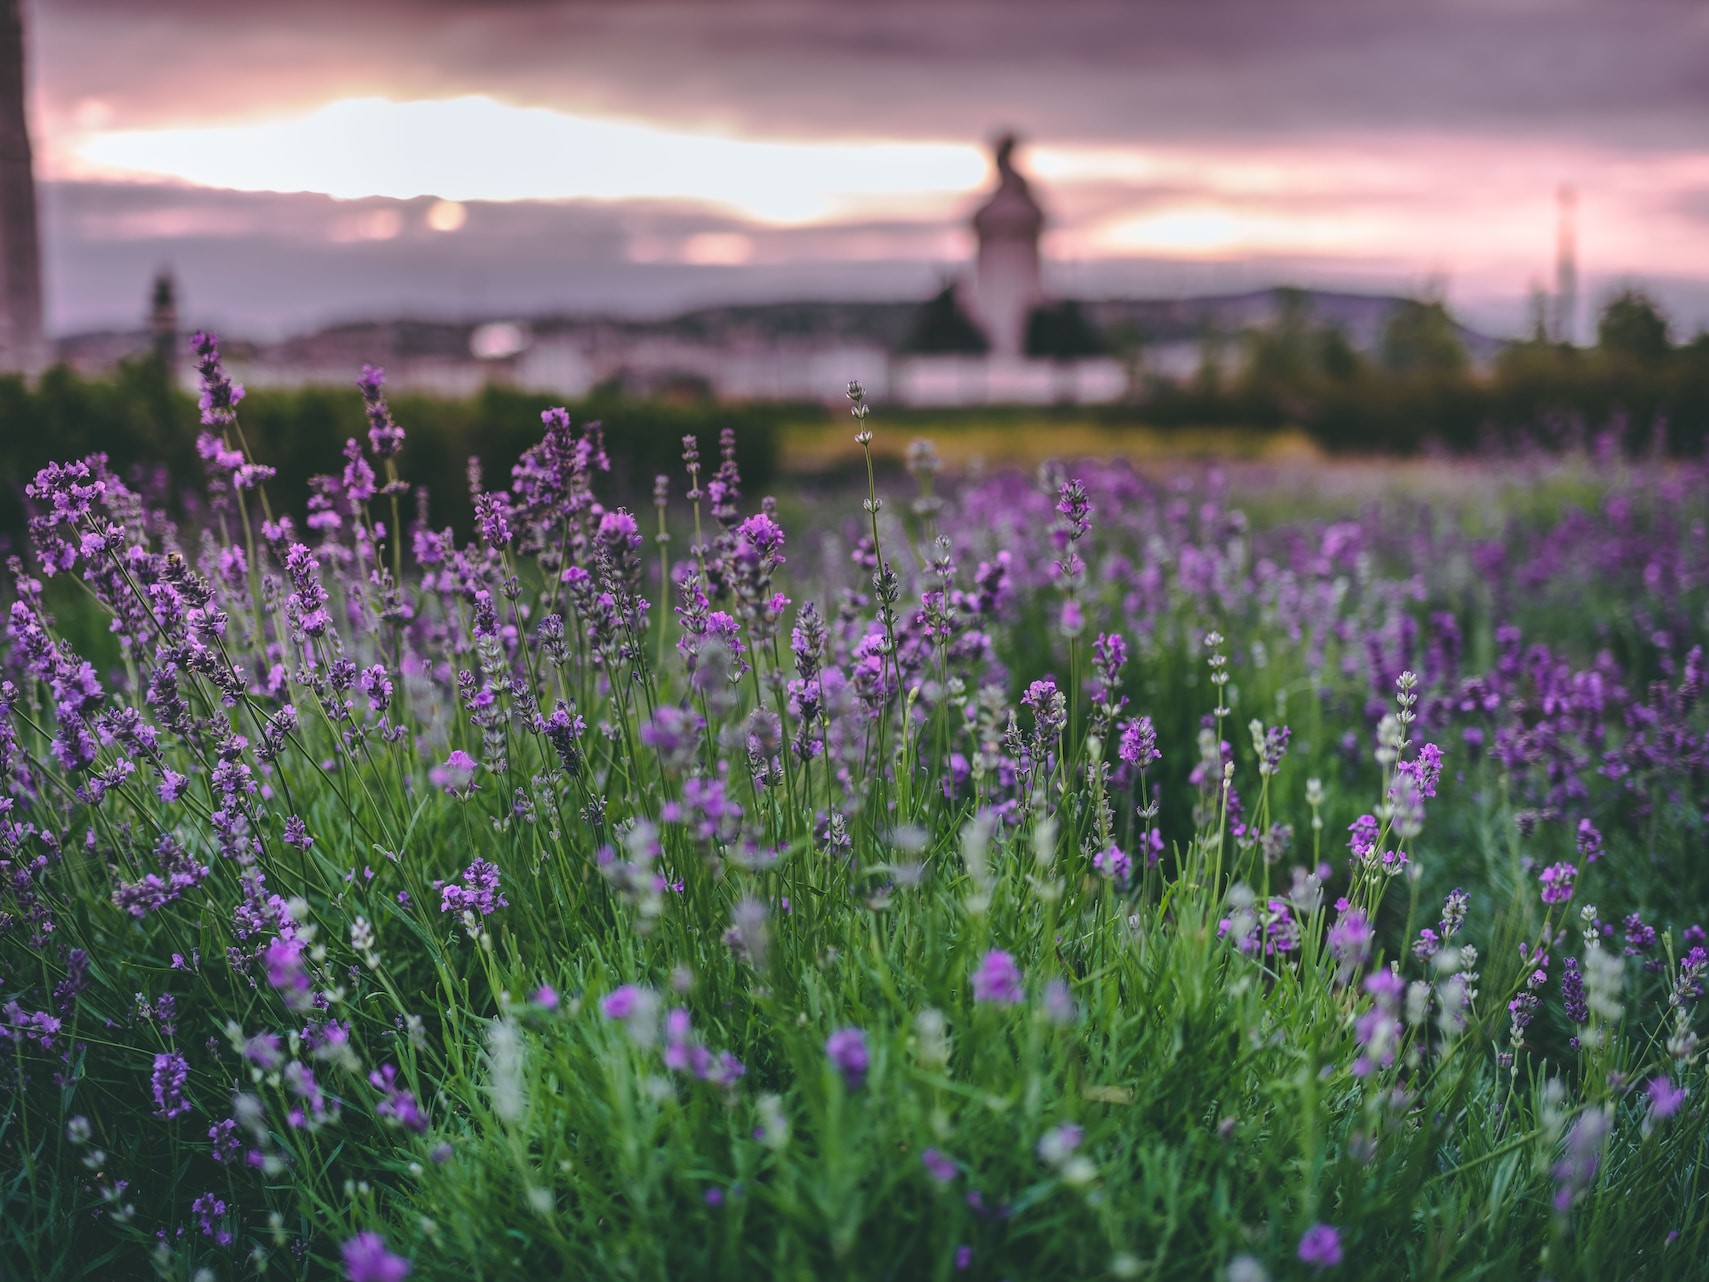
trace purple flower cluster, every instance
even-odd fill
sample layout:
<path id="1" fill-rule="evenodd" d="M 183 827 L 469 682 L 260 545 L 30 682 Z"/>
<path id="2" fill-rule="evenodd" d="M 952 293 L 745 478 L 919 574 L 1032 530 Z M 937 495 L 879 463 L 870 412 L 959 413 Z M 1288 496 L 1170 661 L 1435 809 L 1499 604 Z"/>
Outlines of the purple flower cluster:
<path id="1" fill-rule="evenodd" d="M 164 1120 L 171 1120 L 191 1112 L 192 1106 L 185 1096 L 185 1088 L 188 1082 L 189 1063 L 181 1052 L 171 1051 L 155 1054 L 151 1076 L 151 1088 L 155 1107 L 153 1115 Z"/>
<path id="2" fill-rule="evenodd" d="M 461 913 L 484 918 L 509 904 L 499 890 L 500 872 L 496 865 L 478 856 L 464 871 L 461 883 L 451 882 L 442 886 L 440 909 L 441 913 Z"/>
<path id="3" fill-rule="evenodd" d="M 364 1231 L 344 1243 L 341 1250 L 346 1282 L 402 1282 L 412 1272 L 412 1265 L 408 1260 L 389 1251 L 381 1234 L 371 1231 Z"/>
<path id="4" fill-rule="evenodd" d="M 1020 969 L 1011 953 L 999 950 L 991 950 L 984 955 L 974 972 L 971 981 L 974 1000 L 978 1003 L 996 1005 L 1017 1005 L 1024 1001 L 1025 996 Z"/>
<path id="5" fill-rule="evenodd" d="M 1577 870 L 1572 864 L 1556 863 L 1542 870 L 1539 875 L 1541 901 L 1548 906 L 1569 902 L 1573 897 Z"/>
<path id="6" fill-rule="evenodd" d="M 1319 1271 L 1330 1269 L 1343 1262 L 1343 1250 L 1339 1231 L 1333 1226 L 1317 1222 L 1307 1229 L 1302 1235 L 1297 1248 L 1297 1256 L 1301 1262 Z"/>
<path id="7" fill-rule="evenodd" d="M 1205 960 L 1217 991 L 1277 1021 L 1242 1040 L 1237 1072 L 1317 1046 L 1357 1103 L 1313 1121 L 1361 1162 L 1430 1112 L 1431 1058 L 1508 1003 L 1501 1087 L 1572 1037 L 1574 1088 L 1588 1092 L 1551 1174 L 1557 1214 L 1568 1217 L 1596 1185 L 1616 1116 L 1672 1140 L 1687 1119 L 1709 953 L 1670 895 L 1640 896 L 1646 855 L 1676 880 L 1709 822 L 1701 605 L 1709 567 L 1701 500 L 1663 476 L 1641 495 L 1480 540 L 1413 508 L 1255 528 L 1228 503 L 1225 478 L 1151 480 L 1128 467 L 943 481 L 929 449 L 910 453 L 920 495 L 896 522 L 873 482 L 858 527 L 783 524 L 798 507 L 748 495 L 730 431 L 709 474 L 685 439 L 686 491 L 660 476 L 646 523 L 597 492 L 609 465 L 602 428 L 547 409 L 539 441 L 497 479 L 470 462 L 470 528 L 434 527 L 398 470 L 404 441 L 375 366 L 356 379 L 367 424 L 294 506 L 261 488 L 272 472 L 249 456 L 216 340 L 196 335 L 206 496 L 170 509 L 145 478 L 122 483 L 102 455 L 42 469 L 26 489 L 35 565 L 12 561 L 0 679 L 0 1041 L 26 1107 L 128 1087 L 151 1126 L 202 1110 L 221 1188 L 185 1187 L 154 1220 L 202 1250 L 257 1230 L 244 1182 L 269 1181 L 266 1205 L 303 1170 L 302 1136 L 361 1114 L 342 1142 L 414 1146 L 438 1118 L 469 1120 L 449 1046 L 464 1021 L 410 1008 L 441 963 L 484 1028 L 492 1099 L 520 1098 L 522 1048 L 611 1080 L 667 1129 L 743 1108 L 752 1075 L 777 1089 L 754 1140 L 782 1151 L 784 1094 L 810 1110 L 825 1096 L 786 1079 L 803 1068 L 846 1110 L 887 1084 L 890 1017 L 871 998 L 930 993 L 968 1021 L 958 1056 L 937 1010 L 919 1011 L 911 1058 L 935 1082 L 954 1060 L 964 1088 L 998 1100 L 1011 1065 L 981 1040 L 1025 1034 L 1028 1064 L 1095 1066 L 1074 1050 L 1147 970 Z M 1515 840 L 1540 896 L 1471 929 L 1463 889 L 1410 940 L 1412 883 L 1447 885 L 1487 843 L 1452 806 L 1461 784 L 1492 814 L 1511 801 Z M 1006 1218 L 1004 1160 L 932 1116 L 933 1138 L 966 1160 L 908 1141 L 929 1183 L 957 1190 L 980 1222 Z M 1529 629 L 1574 578 L 1618 593 L 1620 628 L 1543 638 Z M 1079 1125 L 1062 1121 L 1035 1142 L 1054 1179 L 1109 1207 Z M 372 1230 L 341 1243 L 351 1282 L 399 1282 L 412 1266 Z M 56 623 L 59 593 L 82 587 L 111 620 L 112 647 L 79 655 L 80 618 Z M 1294 1250 L 1305 1270 L 1342 1267 L 1361 1229 L 1311 1223 Z M 551 966 L 554 932 L 591 932 L 585 956 L 638 980 L 604 993 L 594 968 Z M 929 968 L 849 997 L 868 974 L 867 938 Z M 1423 603 L 1455 600 L 1443 564 L 1475 570 L 1478 624 Z M 704 1206 L 735 1206 L 741 1184 L 710 1169 L 692 1176 Z M 463 841 L 463 870 L 423 903 L 434 852 Z M 1640 1078 L 1605 1075 L 1609 1047 L 1649 1047 Z M 1088 1080 L 1061 1097 L 1067 1109 L 1130 1089 Z M 482 946 L 442 958 L 444 913 Z M 1468 940 L 1512 940 L 1519 921 L 1527 943 L 1481 962 Z M 1244 1144 L 1248 1119 L 1231 1115 L 1217 1143 Z"/>
<path id="8" fill-rule="evenodd" d="M 864 1083 L 870 1064 L 870 1054 L 865 1033 L 861 1029 L 849 1027 L 836 1030 L 827 1039 L 825 1049 L 827 1058 L 850 1091 L 859 1090 Z"/>

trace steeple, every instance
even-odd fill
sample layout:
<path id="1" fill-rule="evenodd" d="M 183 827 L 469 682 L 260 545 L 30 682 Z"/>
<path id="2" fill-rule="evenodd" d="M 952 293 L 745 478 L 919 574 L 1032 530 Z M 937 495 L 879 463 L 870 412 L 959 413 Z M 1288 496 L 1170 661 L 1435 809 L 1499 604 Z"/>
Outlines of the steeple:
<path id="1" fill-rule="evenodd" d="M 1023 355 L 1028 315 L 1044 299 L 1038 242 L 1046 219 L 1025 178 L 1014 166 L 1017 137 L 1006 133 L 995 142 L 994 157 L 998 179 L 997 188 L 971 221 L 979 242 L 973 287 L 972 309 L 990 341 L 992 353 L 999 356 Z"/>
<path id="2" fill-rule="evenodd" d="M 19 0 L 0 0 L 0 371 L 36 372 L 47 362 L 43 328 L 43 303 L 36 202 L 31 150 L 25 113 L 24 44 Z"/>

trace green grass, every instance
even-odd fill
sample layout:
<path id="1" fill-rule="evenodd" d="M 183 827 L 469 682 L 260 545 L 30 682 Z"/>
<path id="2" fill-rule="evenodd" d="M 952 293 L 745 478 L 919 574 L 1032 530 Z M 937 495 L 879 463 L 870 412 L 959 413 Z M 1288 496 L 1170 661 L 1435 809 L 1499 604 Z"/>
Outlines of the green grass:
<path id="1" fill-rule="evenodd" d="M 691 683 L 662 616 L 593 648 L 573 625 L 562 663 L 533 638 L 563 598 L 554 574 L 510 550 L 467 548 L 466 587 L 408 588 L 417 624 L 395 627 L 322 550 L 336 627 L 317 641 L 295 627 L 279 560 L 257 545 L 258 597 L 240 575 L 216 586 L 229 620 L 217 647 L 256 677 L 281 662 L 282 684 L 223 700 L 205 675 L 184 675 L 193 721 L 94 805 L 52 757 L 56 698 L 9 642 L 12 819 L 45 829 L 6 836 L 0 995 L 48 1011 L 72 947 L 87 950 L 90 975 L 50 1049 L 12 1033 L 0 1086 L 0 1277 L 328 1277 L 357 1233 L 376 1230 L 416 1278 L 1288 1278 L 1315 1275 L 1298 1246 L 1317 1223 L 1339 1230 L 1338 1278 L 1705 1278 L 1709 1243 L 1702 1182 L 1709 1140 L 1701 1057 L 1670 1053 L 1669 978 L 1622 959 L 1618 1007 L 1577 1028 L 1560 1003 L 1560 958 L 1588 958 L 1577 914 L 1591 900 L 1611 922 L 1642 911 L 1674 964 L 1709 898 L 1692 774 L 1643 817 L 1611 781 L 1584 774 L 1610 848 L 1565 906 L 1540 901 L 1534 865 L 1576 858 L 1564 824 L 1520 835 L 1539 779 L 1444 738 L 1448 767 L 1417 837 L 1383 831 L 1410 871 L 1392 877 L 1348 859 L 1348 823 L 1381 810 L 1395 771 L 1374 757 L 1362 634 L 1445 604 L 1462 616 L 1471 671 L 1492 662 L 1494 625 L 1513 618 L 1582 664 L 1615 643 L 1643 689 L 1642 584 L 1565 581 L 1509 602 L 1465 571 L 1465 541 L 1497 532 L 1544 542 L 1565 505 L 1603 493 L 1595 477 L 1566 472 L 1543 493 L 1491 482 L 1444 517 L 1455 557 L 1421 565 L 1385 548 L 1341 592 L 1323 635 L 1290 636 L 1276 597 L 1196 592 L 1170 547 L 1165 602 L 1149 631 L 1133 631 L 1122 577 L 1091 575 L 1079 589 L 1094 628 L 1063 637 L 1060 587 L 1024 588 L 992 629 L 997 667 L 954 669 L 964 683 L 942 702 L 943 654 L 871 721 L 839 706 L 841 776 L 794 757 L 763 787 L 749 771 L 750 711 L 783 705 L 789 644 L 747 621 L 751 675 L 735 683 Z M 1117 740 L 1079 689 L 1100 626 L 1131 631 L 1123 714 L 1153 717 L 1164 756 L 1141 787 L 1106 774 Z M 865 626 L 838 527 L 863 518 L 857 493 L 791 521 L 784 590 Z M 1024 685 L 1050 671 L 1074 703 L 1029 789 L 1003 782 L 1004 726 Z M 274 920 L 248 931 L 244 863 L 210 826 L 220 745 L 266 788 L 241 801 Z M 140 920 L 114 905 L 113 886 L 153 869 L 167 833 L 209 867 L 202 885 Z M 1292 852 L 1274 864 L 1235 830 L 1225 791 L 1188 782 L 1205 717 L 1232 745 L 1232 779 L 1254 833 L 1291 824 Z M 1139 807 L 1161 785 L 1162 858 L 1123 888 L 1091 862 L 1111 844 L 1141 850 Z M 466 922 L 441 909 L 442 887 L 480 857 L 497 865 L 506 906 Z M 336 656 L 385 667 L 397 685 L 390 742 L 368 701 L 324 686 Z M 1471 894 L 1455 965 L 1419 961 L 1409 946 L 1457 885 Z M 668 1009 L 687 1011 L 694 1047 L 739 1058 L 744 1072 L 724 1083 L 671 1066 Z M 665 704 L 707 715 L 710 731 L 682 760 L 651 747 L 640 731 Z M 1138 518 L 1098 512 L 1087 558 L 1155 558 Z M 1373 922 L 1372 956 L 1342 970 L 1328 947 L 1343 895 Z M 1553 954 L 1541 1012 L 1514 1052 L 1508 1002 L 1524 990 L 1539 940 Z M 1018 1004 L 975 1001 L 973 976 L 992 949 L 1012 954 L 1024 979 Z M 317 1010 L 293 1006 L 289 965 L 269 971 L 282 911 L 294 921 Z M 189 1112 L 161 1119 L 150 1089 L 156 1055 L 187 1056 Z M 1269 903 L 1292 896 L 1293 945 L 1273 954 L 1236 947 Z M 929 554 L 929 523 L 884 509 L 880 545 L 919 595 L 902 540 Z M 722 777 L 744 820 L 714 838 L 697 831 L 693 790 Z M 154 640 L 101 665 L 114 701 L 164 715 L 136 694 Z M 571 699 L 588 726 L 567 761 L 531 719 Z M 1391 966 L 1401 975 L 1393 1040 L 1372 1042 L 1384 1006 L 1364 981 Z M 426 1114 L 420 1134 L 382 1112 L 382 1064 Z M 302 721 L 274 760 L 257 757 L 263 721 L 289 701 Z M 451 795 L 433 773 L 456 748 L 481 758 L 472 794 Z M 99 636 L 89 604 L 62 607 L 53 634 L 70 651 Z M 863 1029 L 870 1064 L 847 1077 L 826 1056 L 829 1036 Z M 520 642 L 478 638 L 470 583 L 483 586 Z M 1247 722 L 1293 728 L 1280 769 L 1263 773 Z M 964 586 L 989 529 L 950 506 Z M 653 1019 L 611 1019 L 602 1003 L 625 984 L 656 995 Z M 229 1116 L 256 1163 L 215 1161 L 208 1129 Z M 1653 1118 L 1644 1084 L 1664 1075 L 1691 1092 L 1671 1119 Z M 1234 564 L 1250 563 L 1249 528 L 1192 536 Z M 1418 472 L 1400 471 L 1381 490 L 1403 534 Z M 218 1197 L 229 1246 L 202 1232 L 192 1199 Z M 491 688 L 494 722 L 456 691 L 456 669 Z M 1260 527 L 1278 534 L 1293 499 L 1273 491 L 1258 504 Z M 1060 553 L 1041 524 L 1015 550 L 1035 566 Z M 243 1042 L 267 1031 L 284 1039 L 277 1064 L 244 1058 Z M 34 941 L 26 919 L 38 885 L 55 930 Z M 1216 684 L 1209 631 L 1225 634 L 1231 684 Z M 168 767 L 191 781 L 176 805 L 154 792 Z M 1296 891 L 1292 868 L 1322 864 L 1328 885 Z M 1676 603 L 1701 636 L 1702 584 Z M 953 753 L 984 767 L 946 791 Z M 290 815 L 316 837 L 307 851 L 284 840 Z M 1462 1019 L 1447 1017 L 1462 983 L 1477 991 Z M 984 814 L 1008 802 L 1018 808 L 993 834 Z M 1614 478 L 1644 503 L 1648 478 Z M 612 586 L 634 581 L 581 555 Z"/>

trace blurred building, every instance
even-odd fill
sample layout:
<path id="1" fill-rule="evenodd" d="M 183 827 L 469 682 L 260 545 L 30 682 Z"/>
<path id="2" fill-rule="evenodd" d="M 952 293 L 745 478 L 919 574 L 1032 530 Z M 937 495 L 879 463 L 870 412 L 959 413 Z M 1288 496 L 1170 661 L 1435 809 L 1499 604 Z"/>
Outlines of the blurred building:
<path id="1" fill-rule="evenodd" d="M 1044 224 L 1043 212 L 1012 158 L 1018 141 L 1014 135 L 1003 135 L 994 149 L 999 186 L 971 219 L 978 245 L 971 292 L 973 316 L 986 336 L 991 353 L 1000 359 L 1026 356 L 1028 321 L 1034 309 L 1044 302 L 1039 243 Z"/>
<path id="2" fill-rule="evenodd" d="M 657 398 L 839 402 L 850 379 L 860 380 L 871 398 L 902 405 L 1095 404 L 1137 397 L 1152 383 L 1183 383 L 1212 363 L 1227 374 L 1253 344 L 1239 340 L 1305 323 L 1336 330 L 1356 349 L 1378 351 L 1391 318 L 1410 304 L 1405 299 L 1280 288 L 1200 298 L 1073 300 L 1048 295 L 1039 244 L 1047 222 L 1040 200 L 1017 164 L 1017 139 L 1004 134 L 994 147 L 994 185 L 970 213 L 977 252 L 931 299 L 888 302 L 801 301 L 705 307 L 663 319 L 555 315 L 463 321 L 403 319 L 349 323 L 263 345 L 224 335 L 222 345 L 234 374 L 249 386 L 351 385 L 365 362 L 385 366 L 388 384 L 399 391 L 463 397 L 495 383 L 570 401 L 597 391 Z M 87 373 L 110 368 L 119 361 L 163 354 L 178 380 L 194 382 L 178 326 L 181 304 L 173 277 L 163 270 L 148 298 L 143 328 L 62 339 L 57 358 Z M 1497 343 L 1462 329 L 1459 335 L 1474 364 L 1492 357 Z"/>

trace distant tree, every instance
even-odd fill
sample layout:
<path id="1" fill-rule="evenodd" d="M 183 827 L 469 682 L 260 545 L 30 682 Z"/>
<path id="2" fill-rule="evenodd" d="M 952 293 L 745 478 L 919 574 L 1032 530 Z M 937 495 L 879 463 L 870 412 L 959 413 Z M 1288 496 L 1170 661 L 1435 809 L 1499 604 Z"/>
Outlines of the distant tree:
<path id="1" fill-rule="evenodd" d="M 1385 326 L 1381 346 L 1382 364 L 1388 372 L 1400 374 L 1455 375 L 1464 372 L 1470 362 L 1456 323 L 1440 300 L 1405 300 L 1391 313 Z"/>
<path id="2" fill-rule="evenodd" d="M 1320 330 L 1312 318 L 1309 297 L 1296 287 L 1282 287 L 1275 291 L 1277 310 L 1274 322 L 1248 330 L 1244 336 L 1246 351 L 1245 377 L 1252 385 L 1273 389 L 1298 389 L 1315 373 L 1320 342 Z"/>
<path id="3" fill-rule="evenodd" d="M 1222 395 L 1227 379 L 1228 353 L 1228 338 L 1223 332 L 1207 328 L 1200 337 L 1199 363 L 1192 382 L 1193 390 L 1202 397 L 1213 398 Z"/>
<path id="4" fill-rule="evenodd" d="M 1317 365 L 1325 376 L 1336 382 L 1345 382 L 1358 376 L 1363 371 L 1364 363 L 1360 354 L 1350 341 L 1344 329 L 1337 324 L 1320 329 L 1317 340 Z"/>
<path id="5" fill-rule="evenodd" d="M 1134 400 L 1143 396 L 1145 382 L 1145 353 L 1148 340 L 1145 330 L 1130 320 L 1122 319 L 1108 326 L 1103 333 L 1104 342 L 1110 353 L 1120 359 L 1125 369 L 1127 385 L 1123 399 Z"/>
<path id="6" fill-rule="evenodd" d="M 1533 284 L 1529 292 L 1527 308 L 1529 336 L 1527 341 L 1534 344 L 1547 344 L 1552 342 L 1549 323 L 1550 297 L 1540 285 Z"/>
<path id="7" fill-rule="evenodd" d="M 989 350 L 989 341 L 962 309 L 953 284 L 946 286 L 932 299 L 922 306 L 914 325 L 902 347 L 905 352 L 920 354 L 982 354 Z"/>
<path id="8" fill-rule="evenodd" d="M 1026 336 L 1025 352 L 1030 357 L 1065 360 L 1101 355 L 1106 351 L 1106 344 L 1075 300 L 1063 301 L 1034 308 L 1029 315 Z"/>
<path id="9" fill-rule="evenodd" d="M 1628 288 L 1613 297 L 1603 308 L 1598 324 L 1598 345 L 1605 352 L 1642 360 L 1659 359 L 1671 350 L 1670 325 L 1666 315 L 1652 298 L 1640 289 Z"/>

